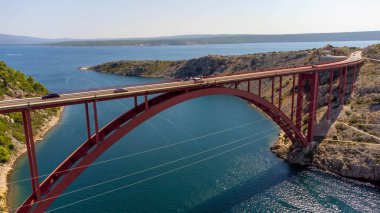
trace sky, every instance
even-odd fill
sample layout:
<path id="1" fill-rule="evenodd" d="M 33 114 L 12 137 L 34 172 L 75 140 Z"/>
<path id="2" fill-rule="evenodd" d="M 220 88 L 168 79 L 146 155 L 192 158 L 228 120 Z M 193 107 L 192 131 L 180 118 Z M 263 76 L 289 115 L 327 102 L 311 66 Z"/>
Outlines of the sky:
<path id="1" fill-rule="evenodd" d="M 21 35 L 49 38 L 128 38 L 196 34 L 283 34 L 366 31 L 380 30 L 380 0 L 0 0 L 0 33 L 4 34 Z"/>

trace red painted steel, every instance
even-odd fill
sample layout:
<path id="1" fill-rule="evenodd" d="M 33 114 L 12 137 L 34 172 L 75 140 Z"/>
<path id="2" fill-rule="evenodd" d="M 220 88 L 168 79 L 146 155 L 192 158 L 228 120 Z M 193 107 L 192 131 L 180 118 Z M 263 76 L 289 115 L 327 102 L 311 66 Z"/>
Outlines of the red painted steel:
<path id="1" fill-rule="evenodd" d="M 330 120 L 331 114 L 331 104 L 332 88 L 334 74 L 334 70 L 331 70 L 330 73 L 329 91 L 328 102 L 327 112 L 326 119 L 329 120 Z"/>
<path id="2" fill-rule="evenodd" d="M 292 79 L 292 92 L 291 107 L 291 119 L 293 123 L 294 111 L 294 102 L 295 86 L 295 74 L 293 74 Z"/>
<path id="3" fill-rule="evenodd" d="M 138 104 L 137 97 L 138 96 L 134 96 L 134 108 L 136 108 Z"/>
<path id="4" fill-rule="evenodd" d="M 302 121 L 302 112 L 303 92 L 303 86 L 304 74 L 299 74 L 298 78 L 297 95 L 297 99 L 296 116 L 296 126 L 299 131 L 301 131 Z"/>
<path id="5" fill-rule="evenodd" d="M 341 87 L 343 87 L 342 91 L 343 89 L 342 94 L 342 100 L 341 104 L 344 105 L 346 93 L 346 83 L 347 77 L 348 67 L 345 67 L 344 76 L 343 86 Z"/>
<path id="6" fill-rule="evenodd" d="M 38 174 L 37 163 L 36 159 L 35 152 L 34 144 L 32 127 L 30 115 L 30 111 L 24 111 L 22 112 L 24 131 L 28 157 L 29 161 L 29 165 L 31 177 L 32 186 L 33 194 L 32 194 L 35 200 L 40 200 L 41 195 L 38 180 Z"/>
<path id="7" fill-rule="evenodd" d="M 318 72 L 314 72 L 313 74 L 310 74 L 310 91 L 309 110 L 308 129 L 307 135 L 307 139 L 308 143 L 312 142 L 313 140 L 314 131 L 315 125 L 316 115 L 316 111 L 318 103 L 317 99 L 318 93 L 318 76 L 319 76 Z"/>
<path id="8" fill-rule="evenodd" d="M 259 75 L 250 77 L 246 77 L 242 76 L 240 80 L 242 81 L 251 80 L 256 80 L 266 78 L 270 78 L 273 76 L 298 74 L 311 72 L 316 71 L 316 68 L 309 65 L 308 66 L 304 66 L 288 68 L 280 68 L 270 69 L 263 71 L 251 71 L 245 73 L 254 73 Z M 3 108 L 0 111 L 0 113 L 20 112 L 26 109 L 34 110 L 55 107 L 72 105 L 81 104 L 94 101 L 94 97 L 82 97 L 81 99 L 71 100 L 64 100 L 62 101 L 58 99 L 54 101 L 49 101 L 44 103 L 40 105 L 39 104 L 27 105 L 25 104 L 16 108 L 9 108 L 11 109 Z M 204 85 L 193 84 L 195 85 L 187 85 L 183 87 L 175 88 L 167 88 L 157 89 L 153 91 L 148 90 L 140 93 L 124 93 L 114 94 L 111 96 L 98 97 L 96 100 L 98 102 L 132 97 L 135 96 L 140 96 L 144 94 L 157 94 L 166 92 L 170 92 L 174 90 L 192 89 L 201 87 Z M 321 63 L 321 65 L 318 65 L 320 70 L 325 70 L 339 68 L 345 66 L 350 66 L 356 64 L 363 64 L 364 59 L 360 59 L 355 61 L 327 63 Z M 236 81 L 236 79 L 231 81 L 221 82 L 215 82 L 215 84 L 221 85 L 230 83 Z M 236 73 L 227 76 L 239 75 L 242 73 Z M 153 85 L 163 83 L 159 82 L 158 83 L 148 84 Z"/>
<path id="9" fill-rule="evenodd" d="M 275 77 L 272 77 L 271 93 L 271 102 L 273 105 L 274 101 L 274 91 Z"/>
<path id="10" fill-rule="evenodd" d="M 343 81 L 342 76 L 343 78 L 343 67 L 341 67 L 340 72 L 339 80 L 338 95 L 339 102 L 341 102 L 341 93 Z"/>
<path id="11" fill-rule="evenodd" d="M 180 88 L 165 89 L 153 91 L 140 92 L 132 95 L 122 94 L 115 96 L 96 98 L 89 98 L 61 103 L 53 103 L 41 106 L 34 106 L 30 108 L 31 110 L 85 103 L 86 107 L 86 122 L 88 129 L 87 134 L 91 134 L 89 122 L 88 103 L 93 102 L 95 126 L 95 134 L 91 136 L 64 161 L 40 184 L 38 184 L 38 178 L 32 178 L 38 176 L 33 139 L 32 131 L 30 121 L 30 116 L 29 111 L 23 110 L 24 128 L 26 136 L 26 141 L 30 144 L 28 154 L 31 170 L 33 192 L 24 202 L 17 212 L 43 212 L 92 162 L 122 137 L 148 119 L 154 116 L 162 111 L 175 105 L 191 99 L 207 95 L 215 95 L 219 94 L 232 95 L 242 98 L 252 103 L 274 120 L 285 133 L 292 142 L 306 146 L 312 141 L 313 137 L 316 117 L 319 77 L 319 71 L 325 71 L 338 68 L 345 66 L 345 71 L 344 82 L 342 82 L 342 69 L 340 72 L 339 96 L 342 95 L 340 91 L 343 86 L 343 93 L 345 90 L 348 66 L 354 64 L 356 74 L 356 64 L 358 64 L 358 74 L 363 61 L 360 61 L 322 66 L 321 70 L 316 69 L 311 66 L 305 66 L 305 70 L 288 71 L 280 73 L 276 72 L 271 75 L 260 75 L 260 77 L 241 78 L 241 81 L 236 81 L 217 82 L 205 85 L 200 84 L 196 84 Z M 135 103 L 135 107 L 114 120 L 100 130 L 98 128 L 98 121 L 96 105 L 96 101 L 102 101 L 125 98 L 133 96 Z M 292 103 L 291 115 L 289 119 L 281 110 L 282 84 L 282 76 L 293 75 Z M 310 78 L 311 86 L 309 105 L 309 115 L 307 139 L 306 140 L 301 131 L 303 92 L 304 86 L 303 81 Z M 272 104 L 268 101 L 261 97 L 261 82 L 262 78 L 272 78 L 272 83 L 271 100 Z M 279 108 L 273 105 L 274 99 L 274 92 L 275 76 L 280 76 L 279 101 Z M 296 117 L 296 127 L 293 123 L 295 84 L 295 77 L 298 73 L 298 83 Z M 258 95 L 250 93 L 250 81 L 255 79 L 259 80 Z M 237 90 L 239 82 L 248 81 L 248 91 L 243 91 Z M 330 108 L 331 88 L 333 77 L 332 70 L 330 70 L 329 108 Z M 137 96 L 144 96 L 145 101 L 138 106 Z M 148 99 L 148 94 L 164 93 L 149 100 Z M 235 83 L 235 89 L 228 88 L 224 88 L 224 85 L 231 85 L 231 83 Z M 5 109 L 0 112 L 1 113 L 13 111 Z M 38 201 L 42 195 L 43 200 Z M 355 75 L 353 79 L 357 79 Z"/>
<path id="12" fill-rule="evenodd" d="M 249 93 L 251 89 L 250 88 L 250 81 L 248 81 L 247 84 L 247 90 Z"/>
<path id="13" fill-rule="evenodd" d="M 94 122 L 95 128 L 96 143 L 99 144 L 99 131 L 98 120 L 97 105 L 95 100 L 93 103 Z"/>
<path id="14" fill-rule="evenodd" d="M 356 77 L 357 65 L 354 65 L 354 67 L 352 79 L 351 90 L 351 94 L 352 94 L 354 90 L 354 86 L 356 81 Z"/>
<path id="15" fill-rule="evenodd" d="M 259 79 L 258 82 L 259 82 L 258 85 L 258 96 L 261 97 L 261 79 Z"/>
<path id="16" fill-rule="evenodd" d="M 36 203 L 32 212 L 42 212 L 69 186 L 87 167 L 110 147 L 126 134 L 147 120 L 159 113 L 173 106 L 188 100 L 209 95 L 217 95 L 221 94 L 237 96 L 250 102 L 267 113 L 284 131 L 287 136 L 295 143 L 299 143 L 305 147 L 307 144 L 306 140 L 287 116 L 272 104 L 252 93 L 245 91 L 226 88 L 205 88 L 192 91 L 188 93 L 178 92 L 167 93 L 156 97 L 149 101 L 150 110 L 145 111 L 145 103 L 141 104 L 137 107 L 137 112 L 133 109 L 124 114 L 107 125 L 99 132 L 99 136 L 105 141 L 94 147 L 94 135 L 69 156 L 58 168 L 41 183 L 41 189 L 44 195 L 44 200 Z M 33 198 L 29 197 L 23 205 L 25 209 L 30 209 Z"/>
<path id="17" fill-rule="evenodd" d="M 88 139 L 90 139 L 91 135 L 91 128 L 90 124 L 89 111 L 88 103 L 85 103 L 85 109 L 86 119 L 86 123 L 87 131 Z"/>
<path id="18" fill-rule="evenodd" d="M 148 110 L 149 108 L 148 99 L 147 95 L 144 96 L 145 110 Z"/>
<path id="19" fill-rule="evenodd" d="M 278 107 L 281 111 L 281 105 L 282 91 L 282 76 L 280 76 L 279 79 L 279 105 Z"/>

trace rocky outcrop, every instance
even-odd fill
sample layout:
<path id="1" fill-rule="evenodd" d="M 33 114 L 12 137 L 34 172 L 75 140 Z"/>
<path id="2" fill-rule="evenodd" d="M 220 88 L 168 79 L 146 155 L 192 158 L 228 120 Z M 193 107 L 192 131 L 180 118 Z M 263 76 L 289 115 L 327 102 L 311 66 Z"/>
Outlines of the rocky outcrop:
<path id="1" fill-rule="evenodd" d="M 313 157 L 312 165 L 316 167 L 321 169 L 326 170 L 348 177 L 367 180 L 380 181 L 380 146 L 375 144 L 363 143 L 344 142 L 330 141 L 325 141 L 318 146 Z"/>
<path id="2" fill-rule="evenodd" d="M 343 142 L 326 140 L 322 142 L 313 150 L 307 152 L 302 148 L 293 144 L 282 135 L 271 148 L 271 149 L 274 154 L 290 163 L 305 166 L 313 166 L 319 169 L 328 171 L 347 177 L 358 179 L 374 181 L 380 181 L 380 145 L 375 144 L 348 142 Z"/>

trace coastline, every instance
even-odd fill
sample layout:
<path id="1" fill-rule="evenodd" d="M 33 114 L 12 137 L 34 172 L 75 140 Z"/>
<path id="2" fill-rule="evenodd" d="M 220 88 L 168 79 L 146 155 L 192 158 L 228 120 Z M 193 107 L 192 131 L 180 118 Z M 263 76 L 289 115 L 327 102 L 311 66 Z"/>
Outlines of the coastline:
<path id="1" fill-rule="evenodd" d="M 9 161 L 1 165 L 0 166 L 0 212 L 7 212 L 8 202 L 8 198 L 7 196 L 9 192 L 8 182 L 10 173 L 13 169 L 15 163 L 26 151 L 26 145 L 19 141 L 13 140 L 15 147 L 13 152 Z M 58 125 L 63 115 L 64 107 L 61 107 L 56 115 L 50 118 L 50 120 L 42 126 L 36 135 L 34 135 L 35 143 L 39 142 L 39 141 L 43 140 L 44 136 L 52 129 Z"/>

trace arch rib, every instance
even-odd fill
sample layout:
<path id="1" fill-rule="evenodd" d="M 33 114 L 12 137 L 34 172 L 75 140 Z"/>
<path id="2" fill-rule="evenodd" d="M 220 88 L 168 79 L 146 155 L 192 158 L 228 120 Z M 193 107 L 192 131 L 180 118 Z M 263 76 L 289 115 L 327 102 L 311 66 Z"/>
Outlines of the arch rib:
<path id="1" fill-rule="evenodd" d="M 44 212 L 53 201 L 93 162 L 108 149 L 125 135 L 147 120 L 159 113 L 169 108 L 185 101 L 204 96 L 211 95 L 231 95 L 239 97 L 250 102 L 262 110 L 273 119 L 294 143 L 299 143 L 305 147 L 307 144 L 306 139 L 285 114 L 272 104 L 264 99 L 252 93 L 245 91 L 228 88 L 202 88 L 187 92 L 185 91 L 177 91 L 163 94 L 148 101 L 149 109 L 145 111 L 145 103 L 143 103 L 125 113 L 108 124 L 98 132 L 100 144 L 96 145 L 95 134 L 91 138 L 84 143 L 76 150 L 62 163 L 40 184 L 41 194 L 44 195 L 41 201 L 37 202 L 32 209 L 34 201 L 33 196 L 29 196 L 24 202 L 17 212 L 28 212 L 30 209 L 33 212 Z"/>

